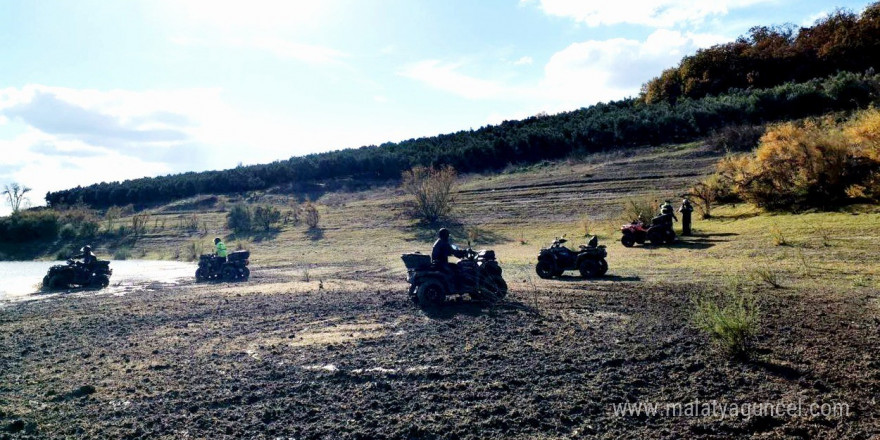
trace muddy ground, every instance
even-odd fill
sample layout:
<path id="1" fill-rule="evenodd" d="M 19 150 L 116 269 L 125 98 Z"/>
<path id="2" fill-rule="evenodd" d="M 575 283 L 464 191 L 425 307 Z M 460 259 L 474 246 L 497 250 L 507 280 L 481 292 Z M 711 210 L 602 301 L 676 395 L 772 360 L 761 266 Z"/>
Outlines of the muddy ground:
<path id="1" fill-rule="evenodd" d="M 400 277 L 379 270 L 351 275 L 349 288 L 291 279 L 284 268 L 256 272 L 248 284 L 185 285 L 121 296 L 91 296 L 24 303 L 0 310 L 0 438 L 286 438 L 309 439 L 437 438 L 441 439 L 516 438 L 871 438 L 880 435 L 880 365 L 876 292 L 855 292 L 847 297 L 824 295 L 820 288 L 808 297 L 785 292 L 762 296 L 763 324 L 754 360 L 727 360 L 688 321 L 688 287 L 613 278 L 585 283 L 573 277 L 538 284 L 512 279 L 510 300 L 493 308 L 464 301 L 426 312 L 408 302 Z M 746 418 L 616 416 L 611 405 L 624 402 L 690 402 L 698 400 L 734 403 L 763 402 L 846 402 L 850 409 L 849 416 L 762 416 Z"/>

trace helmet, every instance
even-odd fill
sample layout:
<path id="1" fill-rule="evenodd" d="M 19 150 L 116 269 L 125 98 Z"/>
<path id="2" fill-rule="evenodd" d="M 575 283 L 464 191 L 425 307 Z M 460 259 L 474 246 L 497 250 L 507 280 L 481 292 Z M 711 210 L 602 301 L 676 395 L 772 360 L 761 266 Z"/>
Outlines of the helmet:
<path id="1" fill-rule="evenodd" d="M 215 237 L 214 240 L 214 244 L 216 244 L 222 241 L 221 240 L 219 237 Z"/>
<path id="2" fill-rule="evenodd" d="M 445 228 L 441 228 L 438 232 L 438 237 L 440 237 L 442 239 L 447 239 L 449 238 L 450 234 L 449 230 Z"/>
<path id="3" fill-rule="evenodd" d="M 92 249 L 90 245 L 86 245 L 80 250 L 83 252 L 91 252 Z"/>

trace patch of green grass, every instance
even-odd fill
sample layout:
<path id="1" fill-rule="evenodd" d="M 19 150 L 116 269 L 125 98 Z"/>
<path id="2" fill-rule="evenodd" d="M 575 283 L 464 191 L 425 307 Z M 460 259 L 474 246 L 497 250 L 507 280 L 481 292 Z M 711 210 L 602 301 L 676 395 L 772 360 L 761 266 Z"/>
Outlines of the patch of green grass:
<path id="1" fill-rule="evenodd" d="M 694 307 L 692 317 L 694 324 L 708 335 L 712 341 L 723 353 L 737 357 L 749 357 L 753 348 L 753 339 L 759 330 L 760 320 L 760 311 L 755 296 L 751 293 L 739 286 L 732 286 L 721 293 L 713 293 L 703 292 L 697 295 L 692 299 Z"/>

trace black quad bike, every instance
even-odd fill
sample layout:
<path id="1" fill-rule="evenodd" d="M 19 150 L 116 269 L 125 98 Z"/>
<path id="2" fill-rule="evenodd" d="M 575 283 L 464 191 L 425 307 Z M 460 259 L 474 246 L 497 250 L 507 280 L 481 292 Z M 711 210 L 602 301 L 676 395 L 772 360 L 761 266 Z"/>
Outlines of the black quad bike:
<path id="1" fill-rule="evenodd" d="M 251 271 L 248 269 L 250 252 L 248 251 L 236 251 L 228 254 L 228 258 L 218 257 L 212 254 L 204 254 L 200 256 L 199 266 L 195 274 L 197 282 L 213 280 L 233 281 L 240 280 L 244 281 L 248 279 Z"/>
<path id="2" fill-rule="evenodd" d="M 407 280 L 410 284 L 409 295 L 412 301 L 424 307 L 436 306 L 442 304 L 447 296 L 469 294 L 473 300 L 493 302 L 500 300 L 506 296 L 508 288 L 502 276 L 502 270 L 498 263 L 492 250 L 473 251 L 469 244 L 465 256 L 452 267 L 442 268 L 432 264 L 430 256 L 416 252 L 401 255 L 408 272 Z"/>
<path id="3" fill-rule="evenodd" d="M 109 286 L 112 270 L 109 266 L 110 261 L 102 260 L 98 260 L 93 264 L 89 265 L 70 259 L 63 265 L 53 265 L 43 279 L 42 283 L 43 289 L 66 289 L 72 287 L 103 288 Z"/>
<path id="4" fill-rule="evenodd" d="M 541 249 L 538 256 L 538 261 L 536 265 L 536 272 L 539 277 L 546 279 L 560 276 L 567 270 L 578 270 L 583 278 L 601 277 L 607 273 L 608 265 L 606 260 L 607 252 L 604 245 L 598 246 L 598 239 L 594 236 L 587 245 L 580 245 L 578 251 L 574 251 L 563 245 L 568 241 L 564 238 L 556 238 L 550 247 Z"/>
<path id="5" fill-rule="evenodd" d="M 649 225 L 642 222 L 634 222 L 628 225 L 623 225 L 621 228 L 622 233 L 621 242 L 625 247 L 632 247 L 635 243 L 643 244 L 647 241 L 654 245 L 670 244 L 674 243 L 676 239 L 676 235 L 673 229 L 671 216 L 665 215 L 654 217 Z"/>

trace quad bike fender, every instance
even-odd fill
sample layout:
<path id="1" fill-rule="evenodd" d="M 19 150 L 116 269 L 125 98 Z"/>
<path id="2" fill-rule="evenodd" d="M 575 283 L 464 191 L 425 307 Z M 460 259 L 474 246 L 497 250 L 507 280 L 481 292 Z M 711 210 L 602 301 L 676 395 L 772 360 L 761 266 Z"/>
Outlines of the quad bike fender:
<path id="1" fill-rule="evenodd" d="M 576 267 L 580 267 L 581 263 L 586 260 L 594 261 L 598 261 L 599 260 L 598 256 L 594 255 L 586 254 L 581 254 L 579 255 L 578 255 L 575 261 Z"/>
<path id="2" fill-rule="evenodd" d="M 500 276 L 502 274 L 502 270 L 499 264 L 495 261 L 490 261 L 483 264 L 483 268 L 488 274 Z"/>

